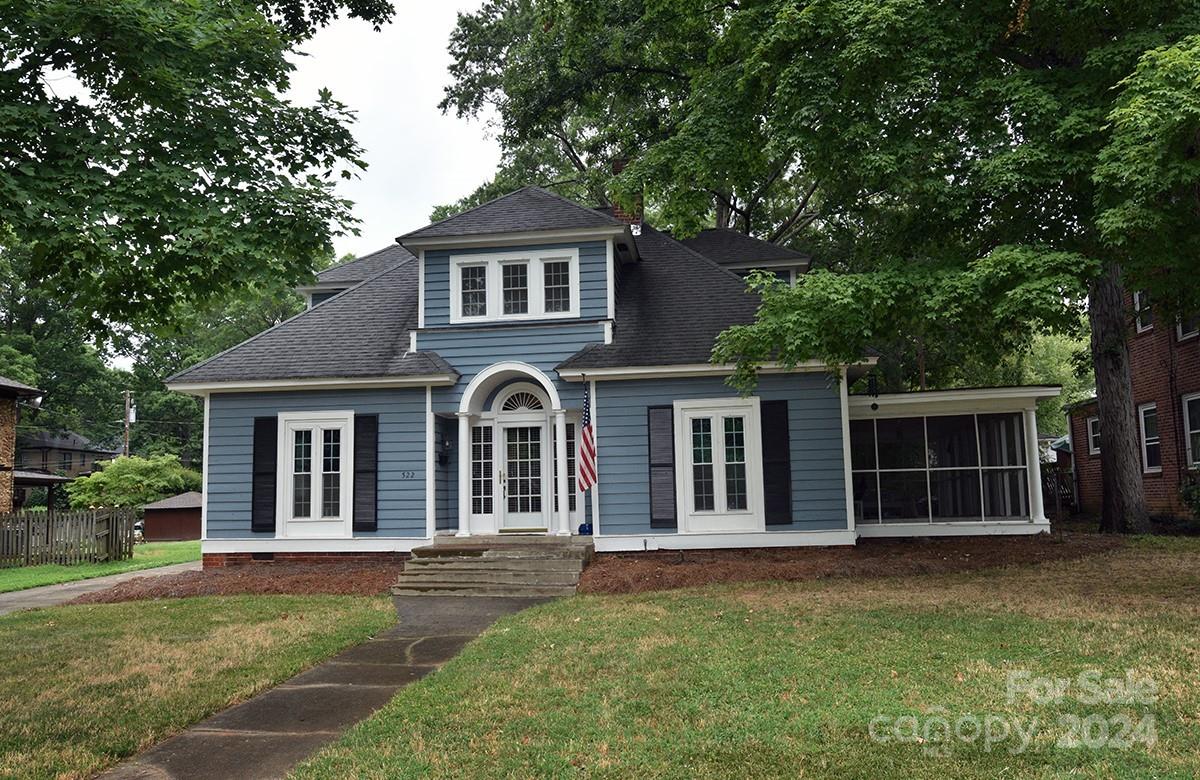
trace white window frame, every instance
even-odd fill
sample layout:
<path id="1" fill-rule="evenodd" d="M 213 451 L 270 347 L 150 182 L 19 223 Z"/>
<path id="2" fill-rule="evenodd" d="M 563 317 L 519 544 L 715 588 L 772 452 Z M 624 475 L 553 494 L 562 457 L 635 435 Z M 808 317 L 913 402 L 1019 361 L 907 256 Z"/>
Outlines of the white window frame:
<path id="1" fill-rule="evenodd" d="M 1182 341 L 1197 337 L 1200 333 L 1200 316 L 1195 319 L 1196 326 L 1195 329 L 1185 332 L 1183 329 L 1183 321 L 1181 320 L 1176 327 L 1178 341 Z"/>
<path id="2" fill-rule="evenodd" d="M 1100 451 L 1099 419 L 1098 416 L 1091 416 L 1086 419 L 1086 429 L 1088 452 L 1091 455 L 1098 455 Z"/>
<path id="3" fill-rule="evenodd" d="M 760 399 L 756 397 L 742 398 L 697 399 L 674 402 L 676 490 L 676 505 L 680 520 L 680 533 L 745 532 L 765 532 L 764 488 L 760 420 Z M 747 488 L 747 509 L 729 511 L 726 506 L 723 431 L 722 418 L 732 414 L 745 417 L 744 439 Z M 698 511 L 693 510 L 694 494 L 690 421 L 699 417 L 713 417 L 713 448 L 714 511 Z M 735 523 L 736 528 L 721 525 Z"/>
<path id="4" fill-rule="evenodd" d="M 1200 469 L 1200 452 L 1193 451 L 1191 440 L 1193 425 L 1200 431 L 1200 419 L 1193 421 L 1190 417 L 1188 406 L 1189 402 L 1200 399 L 1200 393 L 1192 393 L 1183 396 L 1181 400 L 1184 425 L 1184 432 L 1187 466 L 1191 469 Z"/>
<path id="5" fill-rule="evenodd" d="M 1148 463 L 1148 447 L 1150 443 L 1147 440 L 1145 422 L 1145 413 L 1152 409 L 1157 417 L 1156 403 L 1151 402 L 1142 404 L 1137 407 L 1143 470 L 1144 473 L 1159 473 L 1163 470 L 1161 465 L 1162 457 L 1162 447 L 1161 434 L 1155 437 L 1160 453 L 1160 466 L 1151 467 Z"/>
<path id="6" fill-rule="evenodd" d="M 580 284 L 579 253 L 577 248 L 545 249 L 529 252 L 517 252 L 453 255 L 449 258 L 450 278 L 450 324 L 460 324 L 499 322 L 512 322 L 577 318 L 580 316 Z M 502 266 L 517 263 L 527 263 L 528 311 L 523 314 L 503 314 Z M 557 261 L 569 263 L 570 293 L 570 306 L 566 312 L 545 312 L 544 263 Z M 461 267 L 484 265 L 487 269 L 486 279 L 487 313 L 482 316 L 464 316 L 462 312 Z"/>
<path id="7" fill-rule="evenodd" d="M 353 532 L 354 414 L 352 410 L 283 412 L 278 414 L 276 524 L 276 538 L 353 538 Z M 293 444 L 295 430 L 312 429 L 311 502 L 316 517 L 301 519 L 293 518 Z M 323 493 L 322 449 L 323 439 L 322 430 L 338 429 L 341 433 L 339 517 L 325 518 L 319 514 Z"/>
<path id="8" fill-rule="evenodd" d="M 1136 332 L 1141 333 L 1149 331 L 1153 329 L 1153 320 L 1148 324 L 1143 324 L 1142 317 L 1143 308 L 1142 301 L 1143 294 L 1141 290 L 1133 292 L 1133 300 Z"/>

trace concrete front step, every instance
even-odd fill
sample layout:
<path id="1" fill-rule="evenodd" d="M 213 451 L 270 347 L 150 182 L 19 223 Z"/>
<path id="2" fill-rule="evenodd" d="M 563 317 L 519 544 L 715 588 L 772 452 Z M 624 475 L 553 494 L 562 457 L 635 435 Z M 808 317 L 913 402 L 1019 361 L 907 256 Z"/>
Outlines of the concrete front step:
<path id="1" fill-rule="evenodd" d="M 404 573 L 398 584 L 428 585 L 433 584 L 493 584 L 546 586 L 576 586 L 579 579 L 579 572 L 560 571 L 536 572 L 513 570 L 472 569 L 458 569 L 456 570 L 411 570 Z"/>
<path id="2" fill-rule="evenodd" d="M 563 559 L 590 560 L 590 549 L 575 547 L 506 547 L 497 549 L 469 546 L 447 547 L 425 546 L 412 549 L 413 559 Z"/>
<path id="3" fill-rule="evenodd" d="M 466 558 L 412 558 L 405 564 L 405 571 L 432 571 L 477 570 L 544 572 L 558 571 L 579 573 L 584 567 L 584 561 L 580 559 L 526 559 L 522 560 L 504 559 Z"/>
<path id="4" fill-rule="evenodd" d="M 576 586 L 534 586 L 491 584 L 486 585 L 476 584 L 446 584 L 430 585 L 405 582 L 402 577 L 401 583 L 392 587 L 392 594 L 399 596 L 480 596 L 503 597 L 556 597 L 574 595 Z"/>

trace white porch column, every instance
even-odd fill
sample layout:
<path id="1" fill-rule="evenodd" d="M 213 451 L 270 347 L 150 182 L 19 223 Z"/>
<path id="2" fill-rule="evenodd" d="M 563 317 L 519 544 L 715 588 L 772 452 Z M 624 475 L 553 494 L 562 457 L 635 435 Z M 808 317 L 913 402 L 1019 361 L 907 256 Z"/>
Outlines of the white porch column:
<path id="1" fill-rule="evenodd" d="M 458 469 L 457 473 L 458 491 L 458 530 L 455 536 L 466 537 L 470 535 L 469 523 L 471 504 L 471 430 L 469 413 L 458 412 Z"/>
<path id="2" fill-rule="evenodd" d="M 569 494 L 567 468 L 566 421 L 565 409 L 554 409 L 555 451 L 555 468 L 556 490 L 558 510 L 558 525 L 557 536 L 570 536 Z"/>
<path id="3" fill-rule="evenodd" d="M 1034 522 L 1046 522 L 1043 503 L 1042 486 L 1036 415 L 1036 409 L 1025 409 L 1023 413 L 1026 447 L 1027 471 L 1029 480 L 1030 510 L 1031 517 Z"/>

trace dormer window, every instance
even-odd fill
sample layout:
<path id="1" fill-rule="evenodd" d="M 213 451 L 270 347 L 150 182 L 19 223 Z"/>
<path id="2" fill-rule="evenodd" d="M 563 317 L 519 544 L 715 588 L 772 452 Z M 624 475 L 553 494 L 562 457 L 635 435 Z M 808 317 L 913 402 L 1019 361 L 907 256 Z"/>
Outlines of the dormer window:
<path id="1" fill-rule="evenodd" d="M 579 316 L 579 261 L 577 249 L 451 256 L 451 324 L 461 323 L 563 318 Z"/>

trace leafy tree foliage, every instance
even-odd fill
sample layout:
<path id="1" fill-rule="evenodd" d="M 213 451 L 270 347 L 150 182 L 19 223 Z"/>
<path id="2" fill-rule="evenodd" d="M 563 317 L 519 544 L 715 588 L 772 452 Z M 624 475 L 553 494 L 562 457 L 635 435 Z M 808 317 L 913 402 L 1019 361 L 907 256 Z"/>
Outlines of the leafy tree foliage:
<path id="1" fill-rule="evenodd" d="M 169 454 L 146 458 L 135 456 L 117 458 L 102 465 L 100 470 L 86 477 L 80 477 L 66 485 L 72 508 L 139 506 L 186 491 L 197 491 L 201 489 L 201 476 L 198 472 L 184 468 L 177 457 Z"/>
<path id="2" fill-rule="evenodd" d="M 156 0 L 16 0 L 0 6 L 0 223 L 31 248 L 30 271 L 41 289 L 89 314 L 92 331 L 103 334 L 109 323 L 163 324 L 181 302 L 204 302 L 231 287 L 266 278 L 298 281 L 311 271 L 311 258 L 329 252 L 332 235 L 354 227 L 348 203 L 334 194 L 334 182 L 363 168 L 359 148 L 348 130 L 353 114 L 324 90 L 310 106 L 285 99 L 297 47 L 342 9 L 377 26 L 389 18 L 393 7 L 383 0 L 231 0 L 227 2 L 160 2 Z"/>

